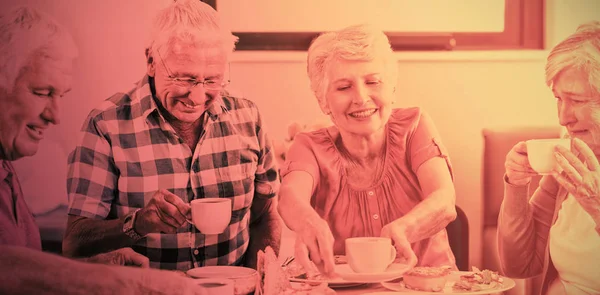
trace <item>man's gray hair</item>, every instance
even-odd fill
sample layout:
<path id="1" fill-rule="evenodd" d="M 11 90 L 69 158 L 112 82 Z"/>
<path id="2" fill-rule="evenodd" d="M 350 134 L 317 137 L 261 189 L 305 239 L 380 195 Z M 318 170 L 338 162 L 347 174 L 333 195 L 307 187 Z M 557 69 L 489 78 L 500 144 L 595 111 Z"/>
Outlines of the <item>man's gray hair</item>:
<path id="1" fill-rule="evenodd" d="M 152 25 L 150 40 L 146 50 L 147 57 L 159 51 L 163 59 L 171 53 L 177 43 L 183 42 L 189 45 L 200 47 L 208 47 L 217 46 L 221 47 L 226 54 L 233 52 L 238 38 L 232 34 L 230 29 L 223 24 L 217 12 L 209 5 L 198 0 L 175 0 L 174 3 L 163 9 L 157 14 Z"/>
<path id="2" fill-rule="evenodd" d="M 574 33 L 558 44 L 552 49 L 547 59 L 546 70 L 546 83 L 551 88 L 558 76 L 565 70 L 570 69 L 582 70 L 588 74 L 589 78 L 588 83 L 600 94 L 600 22 L 594 21 L 579 26 L 575 33 Z"/>
<path id="3" fill-rule="evenodd" d="M 17 79 L 22 72 L 29 64 L 33 58 L 39 56 L 52 59 L 75 59 L 78 55 L 78 50 L 72 37 L 68 31 L 51 17 L 45 13 L 30 7 L 17 7 L 0 15 L 0 88 L 4 89 L 9 92 L 11 92 Z"/>
<path id="4" fill-rule="evenodd" d="M 383 58 L 387 67 L 386 72 L 385 82 L 396 84 L 398 72 L 397 63 L 392 50 L 388 37 L 379 29 L 371 25 L 364 24 L 347 27 L 337 31 L 324 33 L 315 38 L 308 49 L 307 69 L 312 91 L 320 102 L 324 97 L 328 83 L 326 73 L 329 66 L 337 59 L 352 61 L 371 61 L 378 57 Z"/>

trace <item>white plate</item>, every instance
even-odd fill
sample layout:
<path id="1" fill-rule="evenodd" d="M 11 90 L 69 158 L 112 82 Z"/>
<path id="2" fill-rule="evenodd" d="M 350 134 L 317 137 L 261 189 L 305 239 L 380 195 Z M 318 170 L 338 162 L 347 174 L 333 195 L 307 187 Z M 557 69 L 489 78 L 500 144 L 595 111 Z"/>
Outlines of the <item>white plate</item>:
<path id="1" fill-rule="evenodd" d="M 195 278 L 219 278 L 232 279 L 251 276 L 256 274 L 256 270 L 250 268 L 235 266 L 205 266 L 191 269 L 186 272 L 188 276 Z"/>
<path id="2" fill-rule="evenodd" d="M 460 279 L 460 275 L 469 274 L 473 272 L 455 271 L 450 276 L 443 291 L 441 292 L 434 292 L 418 291 L 406 288 L 402 282 L 395 282 L 400 280 L 384 282 L 381 283 L 382 286 L 390 290 L 400 292 L 404 292 L 414 294 L 449 294 L 462 295 L 493 294 L 498 293 L 514 288 L 516 284 L 514 280 L 501 276 L 503 280 L 502 284 L 493 288 L 488 289 L 479 291 L 455 291 L 452 289 L 454 282 Z"/>
<path id="3" fill-rule="evenodd" d="M 330 278 L 307 279 L 304 279 L 296 277 L 290 277 L 288 278 L 291 282 L 304 283 L 314 284 L 323 283 L 327 283 L 330 288 L 344 288 L 357 286 L 362 285 L 366 284 L 365 283 L 361 282 L 353 282 L 347 281 L 341 278 L 342 277 Z"/>
<path id="4" fill-rule="evenodd" d="M 352 282 L 345 280 L 340 277 L 332 278 L 305 279 L 296 277 L 290 277 L 288 278 L 291 282 L 315 284 L 320 283 L 327 283 L 330 288 L 345 288 L 358 286 L 366 284 L 365 282 Z M 338 264 L 346 264 L 347 262 L 345 255 L 335 255 L 334 257 L 336 266 Z"/>
<path id="5" fill-rule="evenodd" d="M 348 264 L 344 264 L 336 265 L 335 268 L 336 273 L 343 279 L 350 282 L 373 283 L 377 283 L 392 280 L 401 277 L 406 272 L 411 269 L 410 265 L 398 263 L 392 263 L 384 272 L 378 273 L 357 273 L 352 270 Z"/>
<path id="6" fill-rule="evenodd" d="M 256 282 L 258 278 L 256 270 L 249 268 L 237 266 L 206 266 L 189 269 L 186 273 L 189 277 L 196 278 L 213 278 L 232 280 L 234 284 L 234 295 L 241 295 L 250 294 L 255 291 Z"/>

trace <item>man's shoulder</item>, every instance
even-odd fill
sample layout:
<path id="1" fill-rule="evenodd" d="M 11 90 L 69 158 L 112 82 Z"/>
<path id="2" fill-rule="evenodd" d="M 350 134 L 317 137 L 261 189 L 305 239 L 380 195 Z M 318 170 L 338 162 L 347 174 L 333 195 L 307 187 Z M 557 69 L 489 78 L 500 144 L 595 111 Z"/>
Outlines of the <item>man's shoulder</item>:
<path id="1" fill-rule="evenodd" d="M 221 98 L 226 109 L 230 111 L 249 109 L 247 110 L 257 109 L 257 108 L 256 104 L 252 101 L 246 98 L 240 97 L 239 96 L 223 95 Z"/>
<path id="2" fill-rule="evenodd" d="M 228 113 L 227 120 L 232 120 L 238 123 L 247 123 L 260 124 L 261 119 L 260 113 L 256 104 L 252 101 L 246 98 L 235 96 L 223 95 L 221 98 L 223 108 L 226 113 Z"/>
<path id="3" fill-rule="evenodd" d="M 147 94 L 139 85 L 133 86 L 133 88 L 126 92 L 118 92 L 112 95 L 103 101 L 91 111 L 88 117 L 97 120 L 129 120 L 141 116 L 145 110 L 152 108 L 151 95 L 148 88 Z"/>

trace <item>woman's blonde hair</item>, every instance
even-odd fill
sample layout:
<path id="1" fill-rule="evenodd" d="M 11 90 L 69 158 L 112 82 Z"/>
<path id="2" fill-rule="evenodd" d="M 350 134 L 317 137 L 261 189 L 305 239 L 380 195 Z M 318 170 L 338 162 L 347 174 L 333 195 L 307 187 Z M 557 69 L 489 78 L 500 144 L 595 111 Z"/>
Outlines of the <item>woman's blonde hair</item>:
<path id="1" fill-rule="evenodd" d="M 574 33 L 558 44 L 552 49 L 547 59 L 545 74 L 546 80 L 546 84 L 551 88 L 559 75 L 565 70 L 570 69 L 583 70 L 589 75 L 589 83 L 594 89 L 600 93 L 600 22 L 594 21 L 579 26 L 575 33 Z"/>
<path id="2" fill-rule="evenodd" d="M 364 24 L 347 27 L 337 31 L 323 33 L 313 40 L 308 50 L 307 67 L 308 76 L 310 80 L 311 88 L 318 100 L 322 101 L 329 81 L 327 81 L 326 72 L 328 68 L 334 60 L 339 59 L 353 61 L 371 61 L 378 57 L 382 57 L 387 68 L 385 80 L 395 84 L 397 79 L 397 64 L 388 38 L 382 31 L 370 25 Z"/>
<path id="3" fill-rule="evenodd" d="M 11 92 L 17 79 L 22 72 L 29 64 L 34 57 L 39 56 L 52 59 L 75 59 L 78 55 L 78 49 L 72 37 L 66 29 L 47 14 L 30 7 L 16 7 L 0 15 L 0 87 L 6 91 Z"/>

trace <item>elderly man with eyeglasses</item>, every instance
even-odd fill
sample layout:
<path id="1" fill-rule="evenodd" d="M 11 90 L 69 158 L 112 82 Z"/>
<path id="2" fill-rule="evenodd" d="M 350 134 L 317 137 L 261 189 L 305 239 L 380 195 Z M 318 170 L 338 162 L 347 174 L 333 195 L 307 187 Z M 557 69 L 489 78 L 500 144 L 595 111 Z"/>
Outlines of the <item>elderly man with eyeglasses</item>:
<path id="1" fill-rule="evenodd" d="M 210 265 L 235 265 L 256 266 L 256 252 L 268 246 L 279 249 L 281 226 L 275 198 L 280 184 L 274 153 L 255 104 L 248 100 L 229 96 L 224 89 L 229 56 L 234 49 L 237 38 L 221 24 L 215 9 L 198 0 L 177 0 L 159 13 L 153 25 L 151 42 L 146 50 L 147 74 L 131 91 L 114 95 L 90 113 L 82 129 L 82 140 L 70 156 L 68 177 L 69 217 L 63 248 L 65 254 L 77 256 L 128 246 L 150 258 L 150 267 L 181 270 Z M 216 235 L 204 235 L 186 221 L 191 215 L 189 202 L 206 197 L 229 198 L 232 202 L 231 220 L 224 233 Z"/>

